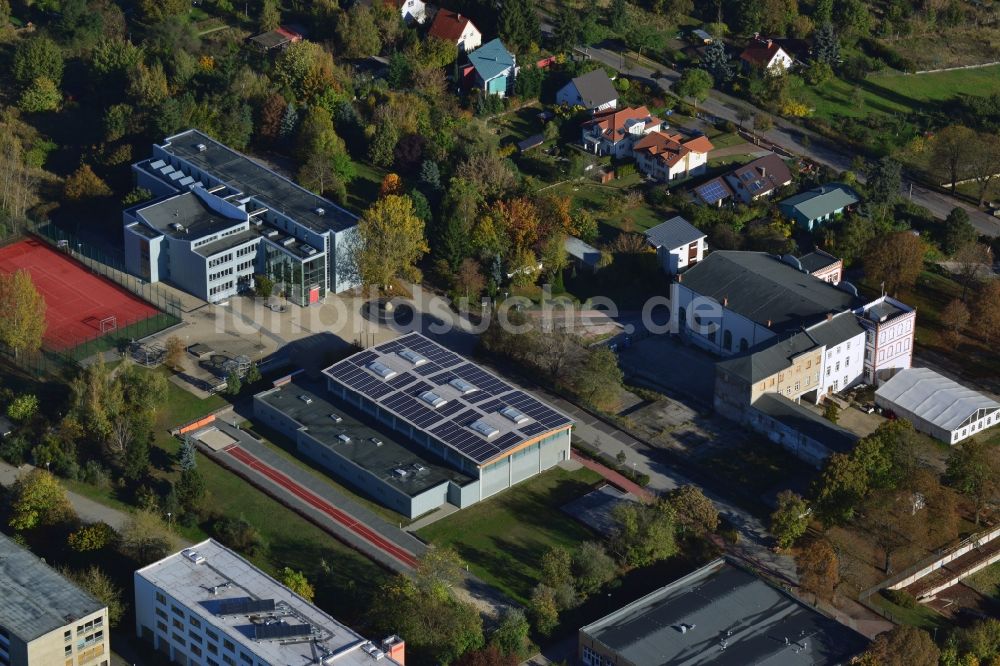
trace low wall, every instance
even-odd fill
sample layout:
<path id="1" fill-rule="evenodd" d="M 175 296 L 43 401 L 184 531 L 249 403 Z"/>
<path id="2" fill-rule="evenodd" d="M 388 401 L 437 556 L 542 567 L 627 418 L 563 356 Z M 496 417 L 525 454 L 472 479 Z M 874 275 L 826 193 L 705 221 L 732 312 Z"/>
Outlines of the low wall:
<path id="1" fill-rule="evenodd" d="M 983 534 L 970 536 L 957 547 L 951 551 L 927 565 L 908 574 L 885 588 L 894 590 L 904 588 L 945 565 L 964 555 L 974 549 L 1000 536 L 1000 526 Z M 962 578 L 969 574 L 962 574 Z"/>
<path id="2" fill-rule="evenodd" d="M 990 557 L 978 563 L 974 566 L 944 582 L 927 590 L 920 595 L 920 599 L 927 599 L 935 597 L 938 593 L 958 583 L 962 580 L 983 569 L 999 561 L 1000 561 L 1000 551 Z"/>

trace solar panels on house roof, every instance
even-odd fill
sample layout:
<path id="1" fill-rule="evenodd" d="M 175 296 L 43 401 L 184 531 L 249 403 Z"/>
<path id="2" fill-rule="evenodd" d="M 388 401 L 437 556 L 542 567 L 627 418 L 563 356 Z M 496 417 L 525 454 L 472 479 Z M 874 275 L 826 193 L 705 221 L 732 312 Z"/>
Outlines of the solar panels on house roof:
<path id="1" fill-rule="evenodd" d="M 571 426 L 571 419 L 532 396 L 515 388 L 498 377 L 417 333 L 412 333 L 359 353 L 328 368 L 324 372 L 329 379 L 431 436 L 476 464 L 485 464 L 513 449 L 548 433 Z"/>

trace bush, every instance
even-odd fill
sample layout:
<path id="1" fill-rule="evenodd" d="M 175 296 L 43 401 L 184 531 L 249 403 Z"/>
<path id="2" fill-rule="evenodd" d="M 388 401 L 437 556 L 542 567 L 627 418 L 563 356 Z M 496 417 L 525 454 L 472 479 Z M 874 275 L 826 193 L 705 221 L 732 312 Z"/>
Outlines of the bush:
<path id="1" fill-rule="evenodd" d="M 39 404 L 37 397 L 32 394 L 22 394 L 13 400 L 7 408 L 7 416 L 15 422 L 25 422 L 32 418 L 38 410 Z"/>
<path id="2" fill-rule="evenodd" d="M 882 591 L 883 596 L 892 603 L 902 608 L 910 610 L 917 608 L 919 604 L 913 595 L 905 590 L 896 590 L 886 589 Z"/>
<path id="3" fill-rule="evenodd" d="M 117 533 L 109 524 L 98 522 L 81 528 L 68 536 L 68 544 L 75 552 L 88 552 L 100 550 L 114 543 L 117 539 Z"/>

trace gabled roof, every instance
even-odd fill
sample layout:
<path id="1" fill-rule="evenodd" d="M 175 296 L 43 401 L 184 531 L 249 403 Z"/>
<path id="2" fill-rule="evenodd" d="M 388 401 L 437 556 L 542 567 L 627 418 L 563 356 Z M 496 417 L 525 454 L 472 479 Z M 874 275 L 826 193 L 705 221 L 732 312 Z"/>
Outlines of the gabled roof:
<path id="1" fill-rule="evenodd" d="M 646 153 L 661 160 L 671 167 L 675 165 L 689 153 L 707 153 L 714 148 L 708 138 L 703 136 L 688 140 L 684 140 L 683 136 L 679 134 L 672 135 L 659 131 L 648 134 L 634 145 L 633 151 Z"/>
<path id="2" fill-rule="evenodd" d="M 750 43 L 751 44 L 741 53 L 740 58 L 750 64 L 765 68 L 769 66 L 779 52 L 787 54 L 777 43 L 771 40 Z"/>
<path id="3" fill-rule="evenodd" d="M 642 122 L 645 126 L 658 125 L 662 122 L 659 118 L 653 117 L 645 106 L 635 108 L 629 107 L 615 111 L 614 110 L 601 113 L 583 123 L 583 127 L 598 126 L 601 130 L 604 138 L 614 143 L 628 136 L 628 127 L 637 122 Z"/>
<path id="4" fill-rule="evenodd" d="M 671 249 L 683 247 L 706 236 L 707 235 L 692 225 L 681 216 L 675 216 L 658 225 L 651 228 L 645 232 L 647 240 L 654 248 L 664 247 Z"/>
<path id="5" fill-rule="evenodd" d="M 749 383 L 755 383 L 788 369 L 793 363 L 793 359 L 808 351 L 818 348 L 821 344 L 806 332 L 802 332 L 759 349 L 747 352 L 718 362 L 717 366 Z"/>
<path id="6" fill-rule="evenodd" d="M 755 196 L 765 194 L 790 183 L 792 178 L 791 173 L 785 163 L 778 155 L 771 153 L 757 159 L 730 172 L 726 177 L 736 180 L 745 189 Z"/>
<path id="7" fill-rule="evenodd" d="M 501 75 L 515 66 L 515 56 L 507 50 L 500 39 L 494 39 L 468 54 L 469 62 L 484 81 L 488 81 Z"/>
<path id="8" fill-rule="evenodd" d="M 715 251 L 683 273 L 682 284 L 698 294 L 712 298 L 730 310 L 778 333 L 789 332 L 825 319 L 827 314 L 835 314 L 850 309 L 857 304 L 857 298 L 848 292 L 799 270 L 775 257 L 764 252 Z"/>
<path id="9" fill-rule="evenodd" d="M 990 411 L 1000 410 L 1000 404 L 989 398 L 927 368 L 909 368 L 899 372 L 877 390 L 876 396 L 890 402 L 911 413 L 947 431 L 953 431 L 964 423 L 980 409 Z"/>
<path id="10" fill-rule="evenodd" d="M 832 317 L 828 320 L 815 325 L 807 329 L 810 336 L 818 342 L 827 346 L 827 348 L 834 347 L 865 333 L 866 329 L 859 321 L 857 315 L 853 312 L 844 312 Z"/>
<path id="11" fill-rule="evenodd" d="M 456 12 L 442 8 L 438 12 L 428 32 L 429 36 L 439 38 L 448 41 L 457 42 L 462 36 L 468 26 L 472 23 L 468 17 Z M 473 23 L 473 27 L 478 33 L 478 30 Z"/>
<path id="12" fill-rule="evenodd" d="M 809 220 L 820 218 L 852 205 L 857 204 L 860 200 L 856 192 L 846 185 L 838 183 L 829 183 L 808 190 L 783 200 L 779 205 L 783 210 L 799 212 L 802 216 Z"/>
<path id="13" fill-rule="evenodd" d="M 809 253 L 798 258 L 802 268 L 811 274 L 840 262 L 840 259 L 820 249 L 817 249 Z"/>
<path id="14" fill-rule="evenodd" d="M 586 108 L 596 108 L 618 99 L 618 94 L 606 72 L 601 67 L 573 79 L 571 83 L 576 89 Z"/>

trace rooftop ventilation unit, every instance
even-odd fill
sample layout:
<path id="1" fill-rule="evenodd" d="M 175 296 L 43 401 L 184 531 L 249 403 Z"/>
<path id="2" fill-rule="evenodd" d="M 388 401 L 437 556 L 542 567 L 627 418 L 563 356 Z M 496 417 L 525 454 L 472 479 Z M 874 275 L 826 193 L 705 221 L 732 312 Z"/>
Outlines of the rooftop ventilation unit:
<path id="1" fill-rule="evenodd" d="M 405 479 L 409 473 L 405 469 L 401 468 L 395 468 L 392 472 L 394 476 L 401 479 Z"/>
<path id="2" fill-rule="evenodd" d="M 196 148 L 199 153 L 208 151 L 207 150 L 207 148 L 206 144 L 202 143 L 197 143 Z"/>
<path id="3" fill-rule="evenodd" d="M 351 442 L 351 438 L 349 435 L 345 434 L 341 434 L 339 435 L 338 435 L 337 439 L 344 443 L 349 443 Z"/>
<path id="4" fill-rule="evenodd" d="M 312 403 L 312 398 L 309 396 L 305 394 L 301 394 L 300 396 L 299 394 L 299 399 L 303 402 L 308 405 Z"/>
<path id="5" fill-rule="evenodd" d="M 339 423 L 343 420 L 341 416 L 335 413 L 331 413 L 329 416 L 335 423 Z"/>
<path id="6" fill-rule="evenodd" d="M 379 447 L 383 445 L 383 441 L 376 437 L 371 437 L 370 440 L 376 447 Z"/>
<path id="7" fill-rule="evenodd" d="M 474 391 L 476 387 L 467 381 L 456 377 L 449 381 L 449 385 L 462 393 L 463 395 Z"/>
<path id="8" fill-rule="evenodd" d="M 326 212 L 324 208 L 320 207 L 316 207 L 314 210 L 314 213 L 319 216 L 324 216 Z"/>
<path id="9" fill-rule="evenodd" d="M 419 463 L 413 463 L 412 467 L 415 472 L 421 472 L 427 470 L 426 466 L 423 465 Z"/>
<path id="10" fill-rule="evenodd" d="M 476 419 L 470 426 L 471 429 L 483 436 L 488 440 L 491 439 L 499 434 L 499 429 L 481 419 Z"/>
<path id="11" fill-rule="evenodd" d="M 379 361 L 373 361 L 366 366 L 369 370 L 385 380 L 389 380 L 398 375 L 398 373 Z"/>
<path id="12" fill-rule="evenodd" d="M 398 352 L 398 355 L 414 365 L 416 367 L 428 362 L 426 358 L 414 351 L 409 349 L 404 349 Z"/>
<path id="13" fill-rule="evenodd" d="M 317 252 L 316 248 L 310 246 L 306 246 L 302 249 L 306 254 L 311 256 L 312 255 L 316 254 Z"/>
<path id="14" fill-rule="evenodd" d="M 281 246 L 288 247 L 295 243 L 296 239 L 293 237 L 288 237 L 281 242 Z"/>
<path id="15" fill-rule="evenodd" d="M 500 410 L 500 414 L 516 424 L 520 425 L 529 421 L 529 417 L 519 410 L 511 406 L 507 406 Z"/>
<path id="16" fill-rule="evenodd" d="M 182 555 L 187 559 L 192 562 L 196 564 L 202 564 L 206 562 L 206 558 L 193 549 L 186 549 L 182 551 Z"/>
<path id="17" fill-rule="evenodd" d="M 270 229 L 266 234 L 266 238 L 274 238 L 278 236 L 279 235 L 279 231 L 274 229 Z"/>
<path id="18" fill-rule="evenodd" d="M 419 394 L 419 398 L 424 402 L 436 409 L 441 407 L 449 402 L 432 391 L 427 390 Z"/>
<path id="19" fill-rule="evenodd" d="M 377 661 L 382 659 L 385 657 L 385 653 L 374 644 L 369 641 L 361 645 L 361 649 L 372 658 Z"/>
<path id="20" fill-rule="evenodd" d="M 184 225 L 180 223 L 176 222 L 170 224 L 170 228 L 175 231 L 179 232 L 183 232 L 184 230 Z"/>

